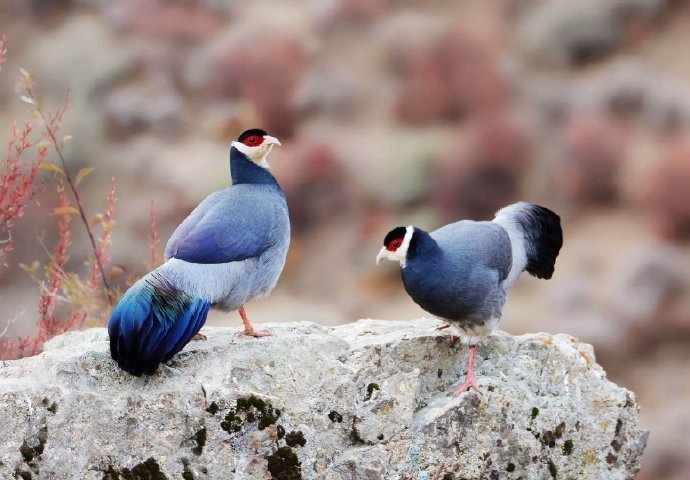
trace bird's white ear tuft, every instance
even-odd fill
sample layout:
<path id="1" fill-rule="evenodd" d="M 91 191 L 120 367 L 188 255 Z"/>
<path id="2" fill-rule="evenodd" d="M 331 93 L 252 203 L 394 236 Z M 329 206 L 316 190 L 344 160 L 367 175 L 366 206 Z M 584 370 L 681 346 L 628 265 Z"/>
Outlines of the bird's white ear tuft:
<path id="1" fill-rule="evenodd" d="M 251 161 L 265 169 L 269 169 L 269 164 L 267 158 L 273 147 L 274 143 L 267 143 L 256 146 L 249 146 L 237 141 L 233 141 L 231 145 L 241 152 Z"/>
<path id="2" fill-rule="evenodd" d="M 407 255 L 409 247 L 412 237 L 414 233 L 414 228 L 415 227 L 411 226 L 406 227 L 406 232 L 401 245 L 394 251 L 386 251 L 386 258 L 392 261 L 399 261 L 403 269 L 406 265 Z"/>

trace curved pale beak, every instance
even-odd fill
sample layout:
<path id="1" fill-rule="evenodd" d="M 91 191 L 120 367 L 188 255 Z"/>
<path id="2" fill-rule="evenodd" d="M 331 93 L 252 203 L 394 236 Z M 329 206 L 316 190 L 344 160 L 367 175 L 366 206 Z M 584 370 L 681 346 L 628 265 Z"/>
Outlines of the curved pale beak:
<path id="1" fill-rule="evenodd" d="M 264 141 L 264 145 L 276 145 L 281 146 L 281 145 L 280 141 L 276 138 L 268 135 L 263 136 Z"/>
<path id="2" fill-rule="evenodd" d="M 382 259 L 386 258 L 388 255 L 388 251 L 384 245 L 380 251 L 377 256 L 376 259 L 376 265 L 378 265 Z"/>

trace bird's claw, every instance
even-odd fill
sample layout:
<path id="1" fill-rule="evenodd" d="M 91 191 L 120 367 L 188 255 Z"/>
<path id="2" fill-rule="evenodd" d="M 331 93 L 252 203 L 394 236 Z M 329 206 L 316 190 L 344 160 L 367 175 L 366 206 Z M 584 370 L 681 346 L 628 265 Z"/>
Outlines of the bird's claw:
<path id="1" fill-rule="evenodd" d="M 192 337 L 192 341 L 205 341 L 207 340 L 207 336 L 199 332 Z"/>
<path id="2" fill-rule="evenodd" d="M 246 328 L 243 330 L 236 333 L 235 335 L 242 336 L 262 337 L 269 336 L 273 336 L 273 333 L 268 330 L 269 329 L 265 328 Z"/>
<path id="3" fill-rule="evenodd" d="M 483 396 L 483 393 L 476 384 L 473 378 L 467 378 L 463 383 L 463 384 L 456 388 L 451 394 L 453 397 L 457 397 L 462 393 L 470 389 L 474 389 L 478 393 Z"/>
<path id="4" fill-rule="evenodd" d="M 435 328 L 435 330 L 440 331 L 450 327 L 452 325 L 449 323 L 445 323 Z"/>

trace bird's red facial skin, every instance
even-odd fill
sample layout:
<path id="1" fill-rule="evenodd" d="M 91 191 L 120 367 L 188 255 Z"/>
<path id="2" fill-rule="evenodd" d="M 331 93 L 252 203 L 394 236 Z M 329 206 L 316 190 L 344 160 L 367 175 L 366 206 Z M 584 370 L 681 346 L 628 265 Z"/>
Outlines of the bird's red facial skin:
<path id="1" fill-rule="evenodd" d="M 260 145 L 263 143 L 264 139 L 262 136 L 258 135 L 251 135 L 243 140 L 242 142 L 243 144 L 251 147 L 255 147 Z"/>
<path id="2" fill-rule="evenodd" d="M 386 245 L 386 249 L 389 251 L 394 252 L 402 245 L 403 239 L 404 238 L 396 238 L 392 240 Z"/>

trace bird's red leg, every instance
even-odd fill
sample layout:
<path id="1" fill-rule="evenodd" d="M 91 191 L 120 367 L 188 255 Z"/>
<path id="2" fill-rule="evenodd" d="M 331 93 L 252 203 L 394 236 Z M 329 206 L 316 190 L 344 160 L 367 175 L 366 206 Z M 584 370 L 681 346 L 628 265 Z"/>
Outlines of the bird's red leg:
<path id="1" fill-rule="evenodd" d="M 462 385 L 455 389 L 452 393 L 453 396 L 457 396 L 461 393 L 471 388 L 481 394 L 482 393 L 476 384 L 474 380 L 474 363 L 476 352 L 476 346 L 469 346 L 469 357 L 467 373 L 465 380 Z"/>
<path id="2" fill-rule="evenodd" d="M 207 340 L 207 336 L 200 332 L 199 332 L 193 336 L 192 339 L 194 341 L 203 341 Z"/>
<path id="3" fill-rule="evenodd" d="M 242 307 L 238 310 L 244 325 L 244 330 L 238 333 L 238 335 L 242 335 L 258 337 L 267 336 L 272 336 L 272 333 L 265 328 L 260 330 L 255 329 L 249 321 L 246 314 L 244 307 Z"/>
<path id="4" fill-rule="evenodd" d="M 435 328 L 437 331 L 443 330 L 450 327 L 452 325 L 449 323 L 445 323 Z"/>

